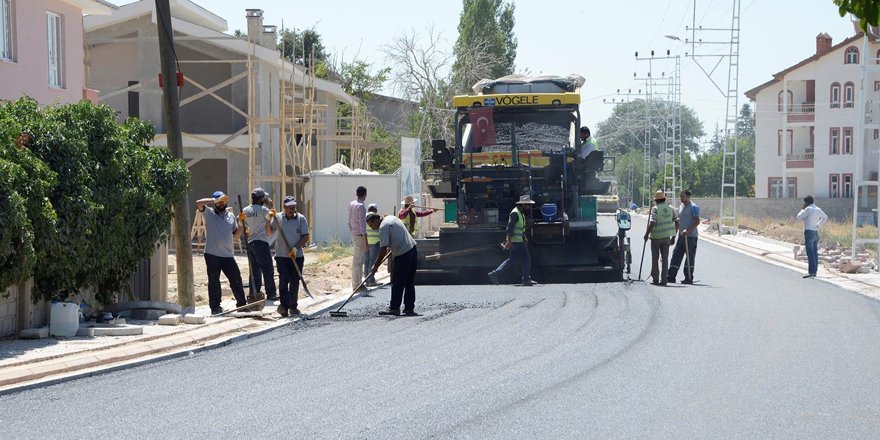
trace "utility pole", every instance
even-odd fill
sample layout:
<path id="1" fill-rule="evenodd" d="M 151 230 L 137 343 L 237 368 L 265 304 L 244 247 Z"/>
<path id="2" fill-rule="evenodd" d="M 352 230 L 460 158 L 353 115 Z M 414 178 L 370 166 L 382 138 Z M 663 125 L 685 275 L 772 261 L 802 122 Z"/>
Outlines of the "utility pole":
<path id="1" fill-rule="evenodd" d="M 163 109 L 168 147 L 173 157 L 177 159 L 183 160 L 182 136 L 180 127 L 179 98 L 177 79 L 177 63 L 173 43 L 173 35 L 169 0 L 155 0 L 162 75 L 164 79 L 163 92 Z M 178 303 L 182 308 L 183 313 L 191 313 L 195 312 L 193 269 L 192 255 L 189 232 L 187 228 L 190 223 L 185 193 L 174 204 L 174 237 L 176 256 L 178 297 Z"/>

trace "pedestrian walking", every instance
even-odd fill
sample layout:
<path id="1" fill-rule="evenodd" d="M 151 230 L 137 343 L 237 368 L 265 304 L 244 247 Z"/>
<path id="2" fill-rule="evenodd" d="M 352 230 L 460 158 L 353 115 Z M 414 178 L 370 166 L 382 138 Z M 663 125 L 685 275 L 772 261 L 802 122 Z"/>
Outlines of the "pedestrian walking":
<path id="1" fill-rule="evenodd" d="M 280 304 L 275 311 L 283 317 L 300 314 L 298 303 L 300 276 L 303 270 L 304 262 L 303 246 L 309 241 L 309 226 L 306 218 L 297 212 L 297 203 L 294 197 L 286 196 L 283 202 L 283 214 L 277 214 L 274 209 L 270 209 L 264 221 L 264 231 L 269 236 L 274 235 L 279 227 L 284 237 L 277 237 L 275 241 L 275 258 L 279 279 Z"/>
<path id="2" fill-rule="evenodd" d="M 377 213 L 369 213 L 366 218 L 369 227 L 379 231 L 379 244 L 380 248 L 377 260 L 372 266 L 371 271 L 375 272 L 388 252 L 393 256 L 394 264 L 391 280 L 391 297 L 389 308 L 379 312 L 380 315 L 401 316 L 401 302 L 404 306 L 403 314 L 407 316 L 418 316 L 414 309 L 416 297 L 415 284 L 415 278 L 418 254 L 415 241 L 400 219 L 392 215 L 383 217 Z"/>
<path id="3" fill-rule="evenodd" d="M 247 304 L 244 292 L 240 270 L 234 258 L 233 240 L 238 239 L 242 231 L 238 226 L 236 216 L 231 212 L 227 211 L 228 196 L 221 191 L 216 191 L 211 198 L 204 198 L 196 201 L 197 209 L 202 212 L 205 223 L 206 234 L 204 256 L 207 268 L 209 304 L 212 314 L 222 313 L 221 300 L 222 293 L 219 279 L 221 271 L 226 277 L 236 301 L 236 307 L 241 307 Z M 205 208 L 211 205 L 211 209 Z"/>
<path id="4" fill-rule="evenodd" d="M 359 186 L 356 190 L 356 199 L 350 202 L 348 209 L 348 225 L 350 232 L 353 248 L 353 256 L 351 282 L 353 290 L 358 288 L 362 284 L 364 273 L 364 265 L 365 255 L 368 250 L 366 217 L 366 208 L 364 203 L 367 193 L 367 189 L 363 186 Z"/>
<path id="5" fill-rule="evenodd" d="M 679 221 L 675 210 L 666 203 L 666 194 L 661 190 L 657 190 L 654 196 L 655 206 L 651 208 L 648 226 L 644 238 L 646 242 L 650 238 L 651 242 L 652 270 L 651 268 L 652 285 L 667 285 L 668 261 L 669 245 L 674 244 L 676 232 L 679 228 Z M 658 265 L 658 259 L 662 259 L 662 264 Z"/>
<path id="6" fill-rule="evenodd" d="M 380 247 L 379 245 L 380 239 L 378 229 L 368 228 L 367 229 L 367 235 L 368 249 L 365 260 L 364 272 L 368 274 L 368 278 L 365 283 L 365 286 L 372 287 L 376 286 L 375 274 L 371 274 L 371 269 L 375 262 L 378 256 Z M 368 213 L 378 213 L 378 206 L 374 203 L 369 205 L 367 209 Z"/>
<path id="7" fill-rule="evenodd" d="M 691 194 L 690 190 L 686 189 L 680 192 L 680 199 L 681 203 L 677 212 L 679 221 L 678 240 L 673 251 L 667 276 L 667 282 L 675 284 L 678 271 L 684 256 L 684 279 L 681 284 L 693 284 L 694 280 L 693 276 L 698 238 L 698 226 L 700 222 L 700 207 L 690 200 Z"/>
<path id="8" fill-rule="evenodd" d="M 529 195 L 523 195 L 516 203 L 509 216 L 508 224 L 506 230 L 506 237 L 505 241 L 502 245 L 503 249 L 509 250 L 509 257 L 498 266 L 495 270 L 488 273 L 490 280 L 495 284 L 499 284 L 499 280 L 498 275 L 505 269 L 514 262 L 520 264 L 522 270 L 521 275 L 522 285 L 527 286 L 534 284 L 530 277 L 531 260 L 525 233 L 528 221 L 534 201 L 532 201 Z"/>
<path id="9" fill-rule="evenodd" d="M 433 209 L 428 209 L 424 211 L 415 211 L 415 198 L 411 195 L 407 195 L 402 202 L 403 208 L 398 213 L 398 218 L 402 220 L 410 234 L 415 238 L 416 228 L 416 217 L 424 217 L 432 214 L 437 211 Z"/>
<path id="10" fill-rule="evenodd" d="M 249 288 L 249 296 L 258 299 L 262 298 L 261 288 L 265 282 L 265 298 L 270 301 L 277 301 L 276 285 L 274 279 L 274 270 L 269 240 L 264 225 L 265 219 L 273 206 L 273 201 L 262 187 L 256 187 L 251 194 L 251 204 L 242 210 L 245 216 L 245 220 L 250 234 L 247 239 L 247 252 L 251 273 L 251 280 Z"/>
<path id="11" fill-rule="evenodd" d="M 814 199 L 811 195 L 807 195 L 803 200 L 803 206 L 796 218 L 804 222 L 804 235 L 805 249 L 808 259 L 808 273 L 803 276 L 803 278 L 815 278 L 817 274 L 818 264 L 818 257 L 819 227 L 827 221 L 828 217 L 821 208 L 815 205 Z"/>

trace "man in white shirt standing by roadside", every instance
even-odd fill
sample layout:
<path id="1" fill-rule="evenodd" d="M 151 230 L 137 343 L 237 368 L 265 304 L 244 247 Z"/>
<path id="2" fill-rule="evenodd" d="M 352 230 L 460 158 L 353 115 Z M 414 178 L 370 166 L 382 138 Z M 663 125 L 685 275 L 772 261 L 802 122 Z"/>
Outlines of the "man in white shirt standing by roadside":
<path id="1" fill-rule="evenodd" d="M 350 231 L 353 247 L 352 276 L 351 281 L 353 290 L 360 286 L 363 280 L 365 255 L 369 248 L 368 243 L 366 219 L 367 210 L 364 203 L 367 193 L 367 189 L 363 186 L 359 186 L 356 190 L 356 199 L 350 202 L 348 209 L 348 226 Z"/>
<path id="2" fill-rule="evenodd" d="M 828 220 L 828 216 L 818 207 L 814 203 L 814 198 L 810 195 L 803 198 L 804 204 L 796 218 L 804 222 L 804 234 L 805 248 L 808 258 L 808 273 L 802 278 L 815 278 L 817 273 L 818 265 L 818 257 L 819 227 Z"/>

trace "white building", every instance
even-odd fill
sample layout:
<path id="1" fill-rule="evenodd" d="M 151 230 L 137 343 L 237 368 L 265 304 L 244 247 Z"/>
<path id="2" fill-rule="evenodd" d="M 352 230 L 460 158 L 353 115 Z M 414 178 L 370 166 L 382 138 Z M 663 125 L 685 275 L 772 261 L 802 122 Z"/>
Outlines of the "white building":
<path id="1" fill-rule="evenodd" d="M 880 87 L 880 72 L 873 72 L 871 66 L 880 63 L 880 44 L 872 38 L 867 43 L 867 53 L 863 53 L 865 42 L 861 32 L 833 46 L 831 36 L 822 32 L 816 38 L 816 52 L 808 58 L 773 75 L 773 79 L 746 92 L 746 96 L 755 102 L 756 113 L 755 192 L 757 198 L 813 196 L 817 198 L 850 198 L 854 195 L 857 151 L 862 151 L 863 179 L 878 180 L 878 148 L 880 131 L 869 125 L 865 129 L 866 137 L 859 133 L 860 112 L 866 112 L 866 122 L 870 123 L 871 108 L 877 105 Z M 864 87 L 871 93 L 861 97 L 862 57 L 868 57 Z M 877 197 L 873 186 L 869 194 L 862 194 L 864 207 Z M 859 100 L 864 100 L 866 104 L 863 109 Z M 788 188 L 782 187 L 785 180 Z"/>

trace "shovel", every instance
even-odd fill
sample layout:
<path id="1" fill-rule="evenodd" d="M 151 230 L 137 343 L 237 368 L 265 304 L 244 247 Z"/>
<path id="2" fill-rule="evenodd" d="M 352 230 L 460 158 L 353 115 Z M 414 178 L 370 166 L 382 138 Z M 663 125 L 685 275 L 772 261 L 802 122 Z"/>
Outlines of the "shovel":
<path id="1" fill-rule="evenodd" d="M 295 258 L 292 258 L 293 262 L 293 265 L 296 270 L 303 285 L 305 291 L 310 298 L 314 299 L 314 297 L 311 293 L 309 289 L 306 281 L 303 276 L 302 272 L 296 262 Z M 292 248 L 287 240 L 286 236 L 277 220 L 277 217 L 273 217 L 273 221 L 277 229 L 280 233 L 282 239 L 287 249 L 292 252 L 295 252 L 295 248 Z"/>
<path id="2" fill-rule="evenodd" d="M 348 317 L 347 312 L 341 310 L 344 308 L 344 307 L 364 285 L 367 280 L 376 273 L 376 269 L 372 269 L 370 273 L 366 275 L 363 281 L 355 288 L 351 294 L 346 300 L 338 309 L 334 311 L 330 311 L 329 314 L 332 317 Z M 391 255 L 389 251 L 385 256 L 380 263 L 376 266 L 377 268 L 383 264 L 388 258 Z"/>

